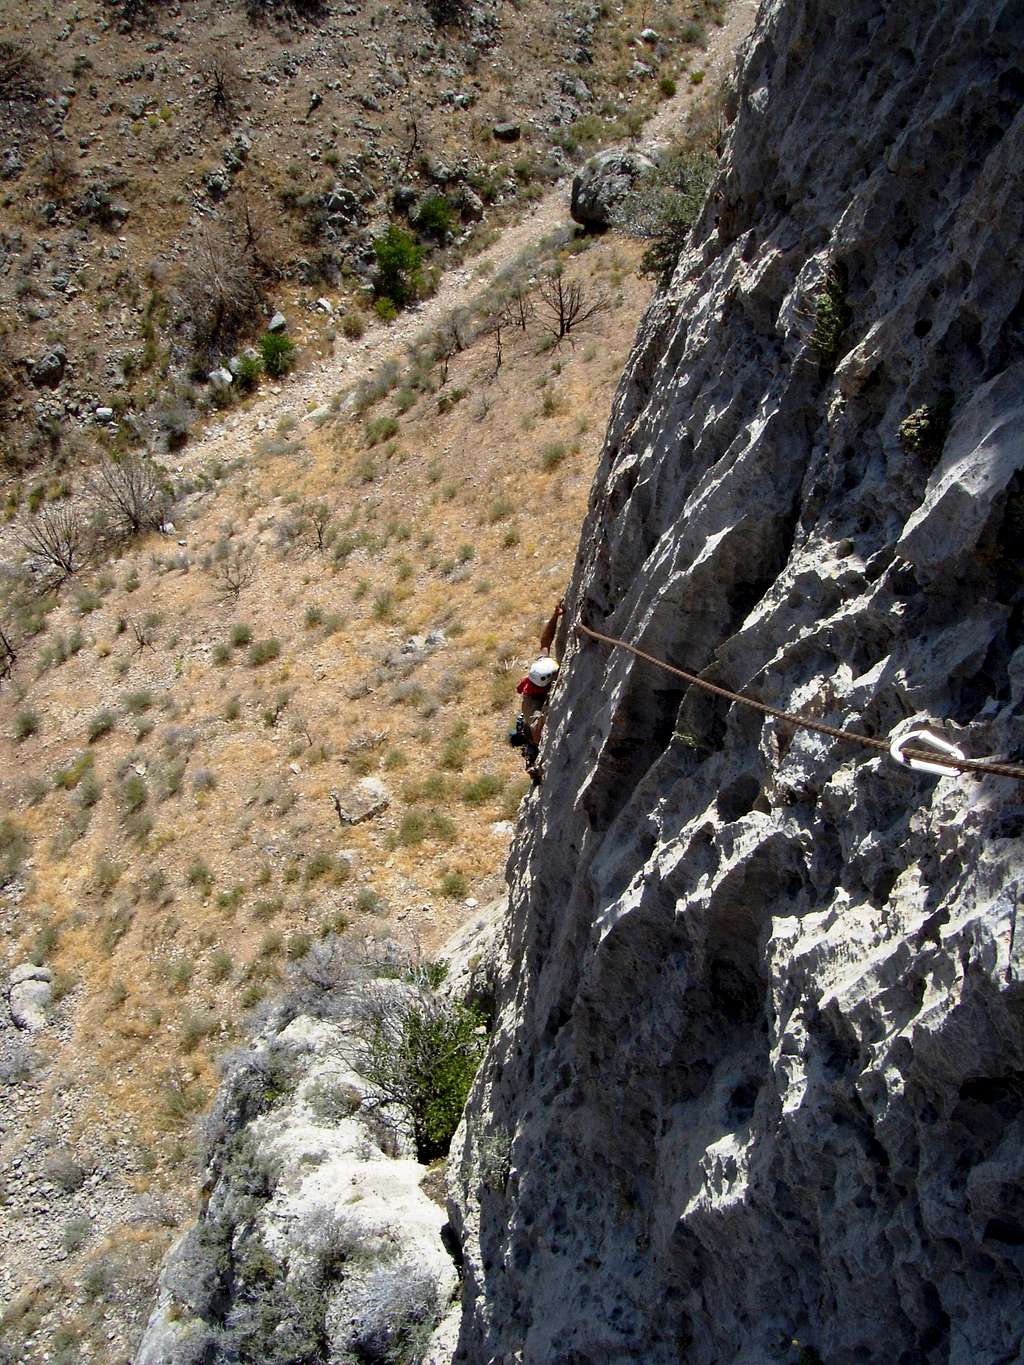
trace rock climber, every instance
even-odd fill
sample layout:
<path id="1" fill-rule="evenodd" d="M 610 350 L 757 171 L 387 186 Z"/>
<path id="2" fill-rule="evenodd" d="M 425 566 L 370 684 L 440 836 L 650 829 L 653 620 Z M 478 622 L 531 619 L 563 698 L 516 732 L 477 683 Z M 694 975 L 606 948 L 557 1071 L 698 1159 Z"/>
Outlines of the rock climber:
<path id="1" fill-rule="evenodd" d="M 545 719 L 545 710 L 551 687 L 559 671 L 559 663 L 549 654 L 564 607 L 561 598 L 557 603 L 540 636 L 541 656 L 535 660 L 517 687 L 517 692 L 521 697 L 521 711 L 515 730 L 509 739 L 512 744 L 523 748 L 527 772 L 535 784 L 539 783 L 541 775 L 538 761 L 539 746 Z"/>

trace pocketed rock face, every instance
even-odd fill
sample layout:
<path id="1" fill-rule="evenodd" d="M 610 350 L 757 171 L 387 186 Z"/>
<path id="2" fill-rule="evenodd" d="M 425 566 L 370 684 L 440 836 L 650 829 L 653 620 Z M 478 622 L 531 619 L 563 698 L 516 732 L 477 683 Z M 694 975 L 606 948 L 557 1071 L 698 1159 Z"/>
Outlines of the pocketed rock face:
<path id="1" fill-rule="evenodd" d="M 467 1264 L 460 1360 L 538 1365 L 797 1361 L 972 1362 L 1021 1359 L 1024 1264 L 1024 968 L 1017 914 L 1023 888 L 1024 784 L 1004 778 L 916 775 L 872 751 L 784 725 L 695 689 L 623 651 L 570 639 L 545 738 L 545 782 L 529 799 L 510 865 L 512 892 L 497 1034 L 470 1101 L 453 1208 Z M 1024 296 L 1022 292 L 1024 9 L 1012 2 L 768 0 L 745 56 L 723 171 L 671 286 L 649 309 L 615 405 L 566 613 L 709 679 L 872 736 L 928 725 L 973 755 L 1024 756 L 1024 570 Z M 838 265 L 850 319 L 830 358 L 822 329 L 810 340 L 828 266 Z M 900 422 L 926 405 L 940 416 L 951 395 L 950 428 L 939 455 L 900 447 Z"/>

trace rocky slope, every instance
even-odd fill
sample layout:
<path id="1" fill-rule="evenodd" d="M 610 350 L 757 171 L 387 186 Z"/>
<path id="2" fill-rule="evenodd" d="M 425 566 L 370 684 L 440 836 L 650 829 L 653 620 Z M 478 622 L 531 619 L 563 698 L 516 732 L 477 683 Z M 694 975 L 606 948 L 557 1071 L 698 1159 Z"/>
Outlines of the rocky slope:
<path id="1" fill-rule="evenodd" d="M 624 652 L 571 638 L 546 737 L 546 781 L 528 803 L 510 863 L 512 894 L 497 1034 L 472 1098 L 453 1207 L 467 1267 L 460 1360 L 578 1365 L 635 1361 L 1005 1361 L 1021 1359 L 1023 968 L 1016 918 L 1024 874 L 1024 786 L 1008 778 L 918 775 L 868 750 L 791 728 L 698 690 Z M 767 0 L 744 59 L 726 164 L 673 280 L 648 311 L 616 402 L 568 602 L 568 616 L 771 703 L 879 737 L 927 725 L 975 756 L 1020 754 L 1024 608 L 1018 541 L 1024 520 L 1022 217 L 1024 11 L 1003 1 Z M 508 1151 L 499 1180 L 490 1157 Z"/>

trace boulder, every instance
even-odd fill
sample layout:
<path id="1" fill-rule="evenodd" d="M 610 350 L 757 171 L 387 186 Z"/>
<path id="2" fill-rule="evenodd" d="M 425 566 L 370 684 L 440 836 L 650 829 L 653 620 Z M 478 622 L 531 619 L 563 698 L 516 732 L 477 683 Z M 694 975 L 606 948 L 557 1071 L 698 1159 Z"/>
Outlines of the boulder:
<path id="1" fill-rule="evenodd" d="M 96 420 L 102 423 L 108 422 L 112 420 L 114 416 L 114 409 L 108 406 L 98 406 L 95 410 L 95 416 Z"/>
<path id="2" fill-rule="evenodd" d="M 223 199 L 229 192 L 231 188 L 231 181 L 229 173 L 224 169 L 218 168 L 205 174 L 203 178 L 204 184 L 208 193 L 212 199 L 217 200 Z"/>
<path id="3" fill-rule="evenodd" d="M 333 795 L 340 822 L 345 825 L 353 825 L 365 822 L 384 811 L 390 805 L 390 793 L 383 783 L 371 776 L 357 780 L 347 793 L 334 792 Z"/>
<path id="4" fill-rule="evenodd" d="M 459 196 L 458 206 L 463 220 L 471 222 L 478 222 L 484 217 L 485 207 L 480 197 L 468 186 L 463 186 Z"/>
<path id="5" fill-rule="evenodd" d="M 409 185 L 398 185 L 392 193 L 392 205 L 395 213 L 406 214 L 416 202 L 418 195 L 416 189 Z"/>
<path id="6" fill-rule="evenodd" d="M 48 352 L 35 363 L 31 370 L 31 381 L 37 387 L 47 387 L 56 388 L 60 383 L 64 375 L 67 365 L 67 355 L 63 347 L 58 345 Z"/>
<path id="7" fill-rule="evenodd" d="M 278 311 L 272 317 L 267 326 L 267 330 L 272 333 L 285 331 L 287 327 L 287 323 L 286 319 L 282 313 Z"/>
<path id="8" fill-rule="evenodd" d="M 211 384 L 218 388 L 222 388 L 230 386 L 233 382 L 233 375 L 229 368 L 222 366 L 210 372 L 208 377 Z"/>
<path id="9" fill-rule="evenodd" d="M 329 221 L 336 225 L 350 227 L 359 226 L 366 222 L 367 214 L 365 209 L 356 194 L 344 186 L 336 185 L 325 194 L 321 202 Z"/>
<path id="10" fill-rule="evenodd" d="M 49 968 L 29 963 L 22 963 L 11 971 L 9 986 L 9 1007 L 12 1020 L 19 1029 L 34 1031 L 45 1027 L 47 1020 L 47 1010 L 52 1000 L 52 987 L 53 973 Z"/>
<path id="11" fill-rule="evenodd" d="M 640 152 L 611 150 L 599 153 L 587 161 L 573 179 L 571 197 L 571 216 L 576 222 L 589 229 L 604 230 L 613 224 L 616 211 L 641 178 L 654 170 L 654 163 Z"/>
<path id="12" fill-rule="evenodd" d="M 521 136 L 521 125 L 514 122 L 503 122 L 493 126 L 492 135 L 496 140 L 507 143 L 513 143 L 519 141 Z"/>

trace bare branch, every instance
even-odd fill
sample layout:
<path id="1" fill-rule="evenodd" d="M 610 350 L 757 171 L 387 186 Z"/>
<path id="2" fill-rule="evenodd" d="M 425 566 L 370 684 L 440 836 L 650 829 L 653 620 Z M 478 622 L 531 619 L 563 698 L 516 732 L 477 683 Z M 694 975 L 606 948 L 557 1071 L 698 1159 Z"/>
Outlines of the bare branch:
<path id="1" fill-rule="evenodd" d="M 252 246 L 240 244 L 235 235 L 209 226 L 194 240 L 181 279 L 180 287 L 197 349 L 211 356 L 230 350 L 246 326 L 262 314 L 263 286 Z M 256 241 L 258 227 L 246 203 L 245 242 Z"/>
<path id="2" fill-rule="evenodd" d="M 226 556 L 215 564 L 213 571 L 215 582 L 215 589 L 219 598 L 237 605 L 242 590 L 252 584 L 257 575 L 257 565 L 250 548 L 246 545 L 237 545 Z"/>
<path id="3" fill-rule="evenodd" d="M 538 289 L 544 316 L 545 330 L 554 337 L 556 346 L 575 330 L 581 330 L 596 317 L 610 309 L 610 299 L 602 293 L 588 295 L 587 288 L 581 280 L 569 281 L 560 273 L 545 276 Z"/>
<path id="4" fill-rule="evenodd" d="M 132 620 L 129 624 L 135 643 L 131 650 L 132 655 L 142 654 L 145 649 L 154 647 L 155 633 L 153 627 L 144 622 Z"/>
<path id="5" fill-rule="evenodd" d="M 9 636 L 2 626 L 0 629 L 0 682 L 11 677 L 16 659 L 16 652 Z"/>
<path id="6" fill-rule="evenodd" d="M 526 285 L 517 285 L 505 302 L 499 315 L 502 321 L 508 325 L 518 327 L 522 332 L 526 331 L 535 314 L 535 306 L 531 291 Z"/>
<path id="7" fill-rule="evenodd" d="M 333 509 L 326 503 L 320 502 L 312 504 L 307 504 L 304 509 L 305 519 L 315 547 L 321 554 L 330 542 L 330 534 L 333 522 Z"/>
<path id="8" fill-rule="evenodd" d="M 19 520 L 18 535 L 22 547 L 28 554 L 43 560 L 54 572 L 56 581 L 50 586 L 59 586 L 87 563 L 90 537 L 88 525 L 76 507 L 69 503 L 61 506 L 46 508 L 33 518 L 23 517 Z"/>
<path id="9" fill-rule="evenodd" d="M 110 517 L 115 531 L 128 537 L 159 528 L 167 518 L 167 497 L 156 468 L 148 458 L 134 453 L 116 459 L 105 459 L 97 467 L 88 481 L 87 486 L 105 513 Z"/>
<path id="10" fill-rule="evenodd" d="M 215 47 L 204 55 L 200 71 L 201 86 L 195 101 L 202 110 L 213 117 L 226 128 L 234 121 L 239 77 L 237 68 L 231 59 Z"/>

